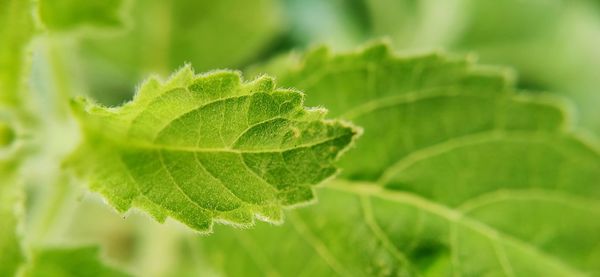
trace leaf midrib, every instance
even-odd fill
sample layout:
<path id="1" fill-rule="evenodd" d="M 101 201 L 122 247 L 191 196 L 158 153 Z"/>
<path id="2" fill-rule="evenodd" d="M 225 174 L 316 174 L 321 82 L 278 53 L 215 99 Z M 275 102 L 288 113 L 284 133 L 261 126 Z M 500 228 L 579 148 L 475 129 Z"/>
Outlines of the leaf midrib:
<path id="1" fill-rule="evenodd" d="M 359 197 L 373 197 L 396 202 L 417 208 L 439 216 L 447 220 L 449 223 L 458 224 L 477 232 L 488 238 L 492 243 L 496 243 L 501 238 L 505 243 L 509 243 L 525 252 L 529 253 L 553 264 L 564 272 L 569 272 L 569 276 L 584 276 L 585 273 L 544 252 L 540 249 L 515 237 L 494 228 L 478 220 L 459 210 L 437 203 L 413 193 L 401 191 L 395 191 L 383 188 L 378 183 L 349 181 L 348 180 L 338 179 L 339 180 L 325 184 L 324 189 L 330 189 L 356 195 Z"/>
<path id="2" fill-rule="evenodd" d="M 404 104 L 408 104 L 429 99 L 447 97 L 462 97 L 485 98 L 490 98 L 499 97 L 499 95 L 495 94 L 468 93 L 463 91 L 454 91 L 446 92 L 448 91 L 436 92 L 442 90 L 451 90 L 460 88 L 462 86 L 456 85 L 447 85 L 443 86 L 436 86 L 423 89 L 418 89 L 401 93 L 396 95 L 382 95 L 379 97 L 372 99 L 354 107 L 341 114 L 340 117 L 350 120 L 352 120 L 380 109 L 393 107 L 394 106 Z"/>
<path id="3" fill-rule="evenodd" d="M 549 145 L 556 145 L 549 142 L 551 137 L 558 137 L 563 134 L 557 133 L 553 133 L 543 130 L 526 131 L 494 128 L 488 130 L 470 133 L 465 135 L 455 137 L 439 143 L 435 143 L 418 149 L 414 149 L 411 153 L 403 157 L 386 168 L 381 175 L 377 182 L 378 183 L 386 184 L 396 174 L 404 170 L 414 164 L 418 162 L 451 150 L 466 146 L 486 143 L 490 142 L 507 140 L 508 141 L 517 141 L 532 142 Z M 567 156 L 561 147 L 554 148 L 561 154 Z"/>
<path id="4" fill-rule="evenodd" d="M 153 150 L 164 151 L 181 152 L 204 153 L 222 153 L 245 154 L 250 154 L 281 153 L 302 148 L 309 148 L 333 141 L 349 135 L 349 134 L 344 133 L 340 135 L 317 141 L 318 142 L 299 144 L 291 147 L 281 148 L 271 148 L 255 150 L 246 149 L 224 148 L 210 148 L 187 146 L 181 146 L 161 144 L 156 144 L 139 141 L 134 142 L 130 140 L 123 140 L 128 142 L 126 143 L 121 143 L 114 139 L 104 138 L 112 144 L 120 146 L 123 149 L 136 149 Z"/>

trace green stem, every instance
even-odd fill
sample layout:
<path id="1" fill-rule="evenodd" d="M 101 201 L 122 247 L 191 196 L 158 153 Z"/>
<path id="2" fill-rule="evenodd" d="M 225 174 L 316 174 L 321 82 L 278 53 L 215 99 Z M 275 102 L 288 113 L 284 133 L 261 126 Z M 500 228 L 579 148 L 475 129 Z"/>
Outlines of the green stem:
<path id="1" fill-rule="evenodd" d="M 53 235 L 57 233 L 60 226 L 63 226 L 61 218 L 68 218 L 67 213 L 69 204 L 73 202 L 68 200 L 73 196 L 73 190 L 68 181 L 63 175 L 46 191 L 51 195 L 45 200 L 43 205 L 37 207 L 38 212 L 33 220 L 31 229 L 33 233 L 29 237 L 29 245 L 39 245 L 44 243 L 50 241 Z"/>
<path id="2" fill-rule="evenodd" d="M 65 120 L 68 115 L 68 101 L 75 93 L 74 85 L 71 78 L 67 65 L 64 53 L 65 49 L 71 49 L 64 41 L 46 36 L 45 41 L 47 58 L 50 65 L 50 70 L 53 84 L 53 88 L 49 96 L 55 102 L 53 106 L 55 109 L 54 113 L 55 113 L 59 120 Z"/>
<path id="3" fill-rule="evenodd" d="M 39 144 L 40 150 L 34 158 L 60 162 L 71 150 L 73 139 L 77 135 L 69 111 L 68 99 L 74 94 L 75 88 L 67 63 L 66 54 L 73 47 L 68 47 L 68 41 L 60 38 L 55 38 L 50 34 L 46 34 L 42 39 L 41 49 L 48 64 L 47 70 L 51 85 L 36 93 L 39 100 L 35 107 L 40 115 L 40 125 L 36 128 L 35 139 Z M 30 244 L 36 245 L 47 242 L 56 235 L 58 235 L 59 228 L 64 226 L 63 221 L 69 218 L 69 211 L 68 207 L 74 205 L 74 188 L 65 174 L 61 170 L 60 165 L 53 164 L 46 168 L 42 165 L 35 165 L 34 170 L 43 174 L 42 179 L 32 181 L 37 183 L 34 187 L 41 198 L 42 205 L 37 206 L 31 224 L 32 226 L 28 240 Z"/>

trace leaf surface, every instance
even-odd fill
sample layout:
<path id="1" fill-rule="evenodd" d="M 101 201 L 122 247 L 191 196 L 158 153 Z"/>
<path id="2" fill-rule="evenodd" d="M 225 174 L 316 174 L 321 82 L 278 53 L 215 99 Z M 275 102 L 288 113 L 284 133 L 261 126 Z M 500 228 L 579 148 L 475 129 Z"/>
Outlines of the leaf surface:
<path id="1" fill-rule="evenodd" d="M 600 58 L 595 51 L 600 45 L 600 19 L 597 1 L 588 0 L 559 2 L 549 1 L 530 1 L 526 3 L 517 0 L 485 2 L 475 0 L 455 1 L 445 1 L 443 4 L 411 1 L 376 0 L 365 1 L 369 15 L 372 20 L 372 35 L 390 37 L 395 45 L 405 48 L 434 48 L 441 47 L 455 51 L 471 51 L 477 53 L 484 62 L 506 64 L 518 69 L 522 86 L 539 88 L 552 91 L 570 98 L 577 105 L 580 125 L 597 132 L 600 128 L 600 114 L 596 106 L 600 100 L 595 72 L 600 69 Z M 509 22 L 504 19 L 511 18 Z"/>
<path id="2" fill-rule="evenodd" d="M 91 189 L 100 193 L 119 211 L 123 212 L 136 205 L 161 221 L 170 216 L 199 231 L 211 231 L 212 221 L 226 222 L 245 227 L 253 224 L 255 217 L 270 222 L 282 222 L 281 207 L 305 203 L 313 200 L 312 187 L 338 171 L 332 164 L 358 133 L 357 129 L 338 121 L 324 120 L 324 109 L 304 109 L 302 93 L 276 88 L 271 77 L 262 77 L 250 82 L 243 82 L 238 72 L 220 71 L 196 76 L 189 67 L 185 67 L 164 83 L 152 78 L 142 86 L 133 101 L 116 108 L 108 108 L 89 103 L 75 103 L 84 136 L 82 143 L 67 163 L 81 176 L 90 181 Z"/>
<path id="3" fill-rule="evenodd" d="M 25 255 L 21 247 L 21 239 L 18 228 L 22 215 L 21 211 L 23 188 L 18 179 L 18 172 L 23 158 L 16 143 L 17 137 L 14 124 L 16 120 L 25 111 L 14 109 L 22 106 L 26 93 L 24 76 L 28 66 L 25 58 L 27 45 L 34 33 L 32 10 L 32 5 L 31 1 L 7 0 L 0 0 L 0 115 L 0 276 L 14 276 L 25 259 Z"/>
<path id="4" fill-rule="evenodd" d="M 11 276 L 16 275 L 20 266 L 25 260 L 25 254 L 21 247 L 21 239 L 22 235 L 19 231 L 19 226 L 22 222 L 23 212 L 24 189 L 21 181 L 19 172 L 25 156 L 18 132 L 15 127 L 19 122 L 16 118 L 14 110 L 8 107 L 18 102 L 18 98 L 13 98 L 9 97 L 5 98 L 0 97 L 0 276 Z"/>
<path id="5" fill-rule="evenodd" d="M 21 91 L 24 82 L 22 77 L 27 67 L 25 61 L 26 46 L 33 35 L 34 28 L 30 2 L 17 0 L 0 0 L 0 32 L 0 36 L 3 40 L 0 44 L 0 103 L 10 106 L 19 104 Z"/>
<path id="6" fill-rule="evenodd" d="M 0 177 L 2 181 L 0 184 L 0 254 L 0 276 L 14 276 L 19 267 L 24 261 L 24 254 L 21 249 L 20 242 L 20 238 L 17 232 L 17 226 L 19 221 L 17 209 L 22 197 L 20 192 L 21 187 L 17 185 L 15 174 L 17 167 L 16 161 L 12 159 L 5 159 L 5 157 L 0 156 Z M 4 154 L 5 149 L 0 148 L 0 155 Z"/>
<path id="7" fill-rule="evenodd" d="M 284 86 L 299 88 L 311 94 L 308 104 L 314 105 L 318 103 L 327 107 L 332 115 L 352 121 L 367 131 L 357 144 L 357 148 L 348 153 L 341 161 L 345 176 L 351 179 L 374 181 L 384 176 L 384 171 L 411 153 L 453 138 L 504 130 L 511 131 L 528 130 L 551 131 L 561 129 L 565 123 L 561 111 L 545 104 L 540 100 L 525 96 L 513 96 L 511 90 L 512 79 L 510 71 L 475 65 L 471 59 L 440 54 L 429 54 L 406 57 L 395 57 L 385 44 L 377 43 L 360 52 L 342 55 L 332 55 L 325 47 L 313 50 L 300 60 L 290 60 L 276 68 L 267 69 L 271 74 L 275 74 Z M 532 118 L 531 113 L 537 114 Z"/>
<path id="8" fill-rule="evenodd" d="M 282 228 L 261 227 L 246 233 L 230 231 L 239 240 L 230 244 L 243 245 L 245 250 L 226 262 L 219 259 L 224 251 L 231 251 L 223 234 L 201 240 L 202 247 L 208 247 L 214 266 L 229 276 L 241 276 L 240 268 L 252 268 L 256 276 L 269 274 L 285 276 L 299 271 L 299 275 L 390 276 L 483 276 L 574 276 L 599 274 L 600 222 L 591 219 L 600 216 L 600 152 L 594 144 L 570 131 L 567 114 L 557 101 L 514 92 L 508 79 L 496 69 L 476 66 L 471 61 L 439 54 L 402 57 L 390 53 L 385 45 L 376 44 L 358 52 L 333 55 L 322 49 L 311 52 L 305 58 L 288 60 L 286 66 L 270 66 L 271 75 L 279 73 L 283 85 L 307 90 L 310 99 L 328 105 L 334 115 L 351 120 L 364 128 L 363 138 L 341 159 L 345 169 L 342 177 L 319 190 L 319 205 L 300 211 L 294 211 Z M 295 259 L 280 257 L 283 248 L 294 252 Z"/>

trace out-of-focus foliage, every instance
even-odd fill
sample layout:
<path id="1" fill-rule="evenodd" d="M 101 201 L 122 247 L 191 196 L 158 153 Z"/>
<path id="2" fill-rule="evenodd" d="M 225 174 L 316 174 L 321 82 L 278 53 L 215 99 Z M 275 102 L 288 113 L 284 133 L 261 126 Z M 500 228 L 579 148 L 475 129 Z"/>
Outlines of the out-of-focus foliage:
<path id="1" fill-rule="evenodd" d="M 21 247 L 21 237 L 18 231 L 18 226 L 23 219 L 22 209 L 24 192 L 19 179 L 19 172 L 23 157 L 17 144 L 18 136 L 15 126 L 16 118 L 24 114 L 23 103 L 23 98 L 26 85 L 26 79 L 24 75 L 27 69 L 26 58 L 26 48 L 34 32 L 33 25 L 33 18 L 31 14 L 31 5 L 30 1 L 10 0 L 0 0 L 0 7 L 0 276 L 14 276 L 25 259 L 25 255 Z"/>
<path id="2" fill-rule="evenodd" d="M 119 30 L 99 33 L 85 32 L 74 50 L 77 54 L 74 62 L 92 95 L 104 103 L 117 104 L 130 97 L 130 88 L 141 81 L 148 73 L 168 74 L 189 61 L 198 71 L 230 67 L 239 68 L 289 49 L 325 42 L 337 49 L 352 49 L 370 38 L 389 37 L 398 50 L 444 49 L 477 54 L 483 62 L 513 66 L 520 72 L 519 86 L 560 94 L 573 99 L 579 109 L 579 122 L 584 126 L 600 132 L 600 111 L 594 106 L 600 99 L 600 94 L 595 85 L 596 73 L 600 68 L 600 56 L 596 50 L 600 47 L 600 9 L 595 1 L 585 0 L 568 1 L 548 0 L 525 1 L 429 0 L 362 0 L 340 1 L 269 0 L 251 1 L 228 0 L 222 1 L 192 1 L 182 0 L 160 1 L 144 1 L 132 0 L 123 2 L 119 11 L 99 7 L 93 17 L 74 16 L 72 12 L 62 16 L 46 16 L 46 18 L 60 18 L 60 26 L 74 26 L 78 23 L 92 22 L 105 26 L 116 25 L 121 14 L 123 27 Z M 58 13 L 69 1 L 49 1 Z M 81 4 L 78 2 L 74 9 L 88 10 L 97 4 Z M 58 25 L 49 19 L 47 25 Z M 42 20 L 47 12 L 41 9 Z"/>
<path id="3" fill-rule="evenodd" d="M 0 147 L 2 148 L 10 146 L 14 141 L 15 139 L 15 133 L 14 129 L 10 126 L 8 122 L 4 122 L 0 121 Z"/>
<path id="4" fill-rule="evenodd" d="M 517 68 L 520 77 L 519 86 L 551 92 L 573 99 L 579 109 L 579 120 L 581 125 L 600 133 L 600 111 L 597 107 L 600 97 L 597 81 L 600 63 L 600 7 L 597 1 L 587 0 L 564 1 L 558 0 L 538 0 L 530 1 L 518 0 L 496 1 L 462 0 L 360 0 L 356 1 L 320 1 L 311 8 L 304 6 L 304 10 L 318 9 L 322 6 L 341 5 L 343 7 L 327 10 L 333 15 L 320 19 L 312 14 L 293 9 L 289 11 L 296 29 L 308 28 L 312 30 L 310 37 L 305 37 L 304 44 L 313 44 L 315 40 L 327 42 L 329 38 L 336 38 L 340 32 L 346 35 L 348 26 L 360 26 L 352 29 L 354 36 L 344 38 L 344 42 L 360 41 L 366 38 L 389 37 L 397 48 L 405 50 L 446 49 L 462 52 L 474 53 L 479 56 L 482 62 L 507 65 Z M 330 24 L 345 26 L 333 31 L 327 28 L 312 28 L 316 23 L 310 20 L 337 20 Z M 354 46 L 350 43 L 337 44 L 338 48 L 345 49 Z M 303 1 L 287 0 L 294 3 Z M 349 25 L 343 23 L 351 20 Z"/>
<path id="5" fill-rule="evenodd" d="M 560 105 L 545 97 L 516 92 L 502 70 L 477 66 L 468 60 L 437 55 L 397 57 L 385 45 L 377 44 L 358 52 L 335 55 L 321 47 L 278 69 L 269 66 L 270 73 L 281 77 L 281 83 L 312 92 L 311 100 L 330 107 L 333 115 L 356 123 L 364 128 L 364 135 L 340 163 L 345 172 L 319 193 L 320 205 L 288 213 L 290 218 L 281 230 L 264 226 L 252 231 L 217 233 L 213 237 L 200 240 L 218 270 L 229 276 L 291 275 L 297 272 L 307 276 L 436 276 L 450 274 L 458 276 L 479 276 L 491 273 L 503 276 L 574 276 L 600 272 L 598 244 L 600 240 L 599 222 L 584 219 L 599 216 L 600 151 L 570 131 L 569 116 Z M 301 259 L 279 258 L 281 248 L 294 253 Z M 234 257 L 225 258 L 238 243 L 246 250 L 237 252 Z"/>
<path id="6" fill-rule="evenodd" d="M 117 266 L 139 276 L 420 275 L 421 276 L 498 274 L 508 276 L 599 275 L 598 198 L 599 154 L 593 137 L 587 139 L 578 130 L 600 133 L 600 4 L 595 0 L 0 0 L 0 276 L 123 276 Z M 222 159 L 222 152 L 206 162 L 220 171 L 213 180 L 207 174 L 202 181 L 224 182 L 242 194 L 278 203 L 269 221 L 283 222 L 282 227 L 259 224 L 252 231 L 218 227 L 213 237 L 201 237 L 176 221 L 158 223 L 133 211 L 125 215 L 114 211 L 115 206 L 120 213 L 131 206 L 117 196 L 133 200 L 131 183 L 118 181 L 128 178 L 128 170 L 119 170 L 119 162 L 127 155 L 147 185 L 141 194 L 159 191 L 145 209 L 161 222 L 170 214 L 188 222 L 199 218 L 184 199 L 192 190 L 207 210 L 218 210 L 221 203 L 211 197 L 225 194 L 196 190 L 199 169 L 177 157 L 156 168 L 157 161 L 137 153 L 176 152 L 172 156 L 188 157 L 189 148 L 169 149 L 181 143 L 241 128 L 245 113 L 243 102 L 221 97 L 229 106 L 202 103 L 200 106 L 221 107 L 196 122 L 191 89 L 154 90 L 162 94 L 152 101 L 152 108 L 131 110 L 92 105 L 85 113 L 83 139 L 69 109 L 69 98 L 86 94 L 104 105 L 117 106 L 131 98 L 148 74 L 168 75 L 190 62 L 198 72 L 225 68 L 244 70 L 252 76 L 267 73 L 275 78 L 278 86 L 303 90 L 308 106 L 328 107 L 329 115 L 364 126 L 365 134 L 340 160 L 341 174 L 333 176 L 332 157 L 348 144 L 328 145 L 305 155 L 248 154 L 258 158 L 246 161 Z M 252 179 L 278 180 L 285 185 L 334 178 L 313 193 L 261 198 L 264 194 L 245 189 Z M 278 146 L 299 135 L 300 129 L 264 123 L 260 134 L 248 141 L 261 146 L 264 142 Z M 96 194 L 84 193 L 83 182 L 66 173 L 61 163 L 82 139 L 85 151 L 76 152 L 75 167 L 102 192 L 109 206 Z M 155 130 L 163 119 L 182 124 L 169 138 L 169 144 L 159 144 L 148 135 L 142 139 L 124 125 L 137 126 L 139 133 Z M 261 103 L 260 110 L 278 118 L 291 106 L 302 108 L 299 93 Z M 195 230 L 205 231 L 213 218 L 246 227 L 254 214 L 247 213 L 230 221 L 213 213 L 204 214 Z M 328 49 L 350 50 L 372 39 L 388 38 L 394 50 L 380 44 L 347 54 L 334 54 Z M 516 82 L 508 71 L 473 64 L 474 55 L 485 64 L 507 65 L 519 73 Z M 279 207 L 297 203 L 314 204 L 282 215 Z M 169 170 L 176 173 L 172 185 L 182 184 L 186 192 L 166 188 Z M 544 90 L 575 103 L 571 110 L 561 102 L 543 95 Z M 141 110 L 147 111 L 145 119 L 134 122 L 130 116 Z M 328 45 L 297 54 L 316 44 Z M 223 81 L 203 88 L 214 88 L 226 85 Z M 322 115 L 323 108 L 308 113 Z M 310 119 L 325 125 L 321 117 Z M 446 55 L 439 48 L 459 55 Z"/>
<path id="7" fill-rule="evenodd" d="M 26 270 L 24 276 L 31 277 L 76 277 L 80 276 L 97 277 L 125 277 L 129 275 L 119 270 L 114 269 L 100 262 L 100 255 L 98 247 L 87 247 L 71 248 L 60 247 L 56 248 L 48 248 L 33 254 L 33 258 Z"/>
<path id="8" fill-rule="evenodd" d="M 14 175 L 17 170 L 18 163 L 12 158 L 0 157 L 0 175 L 2 178 L 0 184 L 0 272 L 0 276 L 12 276 L 17 270 L 24 260 L 24 255 L 21 250 L 20 239 L 17 233 L 18 218 L 19 214 L 17 212 L 22 199 L 20 188 Z M 0 148 L 0 152 L 5 149 Z"/>
<path id="9" fill-rule="evenodd" d="M 26 64 L 24 63 L 26 47 L 33 33 L 33 19 L 31 13 L 31 6 L 29 1 L 13 0 L 0 0 L 0 100 L 0 104 L 13 105 L 17 104 L 24 82 L 22 75 L 25 71 Z"/>
<path id="10" fill-rule="evenodd" d="M 117 104 L 130 97 L 132 88 L 151 73 L 166 75 L 180 67 L 185 63 L 190 63 L 199 71 L 223 68 L 237 68 L 253 61 L 267 51 L 278 32 L 282 30 L 280 8 L 276 0 L 259 0 L 255 1 L 233 0 L 212 1 L 208 0 L 131 0 L 124 7 L 125 27 L 119 31 L 109 32 L 99 35 L 92 33 L 84 34 L 79 46 L 80 65 L 93 96 L 108 104 Z"/>
<path id="11" fill-rule="evenodd" d="M 102 27 L 117 27 L 122 24 L 122 20 L 119 15 L 123 0 L 92 0 L 88 1 L 68 0 L 40 0 L 38 9 L 40 18 L 44 25 L 49 29 L 53 31 L 65 31 L 87 26 Z"/>

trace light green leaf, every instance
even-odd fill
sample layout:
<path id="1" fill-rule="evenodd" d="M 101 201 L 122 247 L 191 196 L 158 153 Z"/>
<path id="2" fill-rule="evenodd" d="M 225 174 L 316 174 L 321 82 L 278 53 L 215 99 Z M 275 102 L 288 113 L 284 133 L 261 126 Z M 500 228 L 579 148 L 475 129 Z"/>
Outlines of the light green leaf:
<path id="1" fill-rule="evenodd" d="M 369 38 L 389 37 L 396 48 L 404 50 L 447 49 L 454 52 L 475 53 L 486 63 L 509 65 L 519 71 L 519 86 L 552 92 L 569 97 L 578 107 L 579 125 L 600 134 L 600 111 L 597 107 L 600 97 L 597 91 L 597 73 L 600 69 L 600 55 L 597 50 L 600 46 L 600 7 L 597 0 L 557 1 L 548 0 L 530 1 L 515 0 L 497 1 L 461 0 L 433 1 L 395 0 L 318 1 L 286 0 L 291 3 L 300 2 L 302 8 L 291 7 L 292 18 L 301 17 L 304 21 L 293 20 L 293 30 L 301 30 L 304 44 L 324 41 L 338 49 L 348 49 L 356 46 L 356 42 Z M 347 32 L 351 28 L 362 31 L 358 33 Z"/>
<path id="2" fill-rule="evenodd" d="M 18 182 L 17 177 L 21 156 L 16 153 L 15 141 L 17 136 L 13 123 L 15 115 L 20 112 L 13 109 L 20 106 L 23 100 L 23 87 L 25 82 L 23 76 L 27 66 L 25 60 L 26 47 L 33 34 L 33 20 L 31 14 L 32 5 L 30 1 L 10 0 L 0 0 L 0 113 L 0 276 L 15 276 L 21 264 L 26 259 L 21 247 L 20 236 L 17 231 L 20 219 L 19 207 L 22 199 L 22 188 Z"/>
<path id="3" fill-rule="evenodd" d="M 511 78 L 510 72 L 496 68 L 478 66 L 468 59 L 438 54 L 419 55 L 405 58 L 394 57 L 386 44 L 376 44 L 360 52 L 343 55 L 332 55 L 324 47 L 308 53 L 302 60 L 288 61 L 288 65 L 279 67 L 293 69 L 282 71 L 272 67 L 270 74 L 275 74 L 284 86 L 298 88 L 310 93 L 308 105 L 320 104 L 329 108 L 332 115 L 352 121 L 360 126 L 364 126 L 366 131 L 354 150 L 345 155 L 341 162 L 345 177 L 374 181 L 381 177 L 385 170 L 402 158 L 415 151 L 442 142 L 451 138 L 496 131 L 531 129 L 551 131 L 562 128 L 563 120 L 561 112 L 530 97 L 512 97 L 510 92 Z M 531 117 L 532 111 L 537 116 Z"/>
<path id="4" fill-rule="evenodd" d="M 453 8 L 463 13 L 463 20 L 447 26 L 457 30 L 454 40 L 444 45 L 450 48 L 462 51 L 474 51 L 481 56 L 482 61 L 512 65 L 520 71 L 523 86 L 539 88 L 569 97 L 578 108 L 580 125 L 600 135 L 600 111 L 596 108 L 600 100 L 600 95 L 597 91 L 597 75 L 592 72 L 600 71 L 600 56 L 596 50 L 600 47 L 600 11 L 595 0 L 567 1 L 532 1 L 524 2 L 516 0 L 487 2 L 471 0 L 465 2 L 464 6 L 457 5 Z M 508 16 L 511 21 L 505 21 Z"/>
<path id="5" fill-rule="evenodd" d="M 164 83 L 152 78 L 142 85 L 134 100 L 118 108 L 107 108 L 93 104 L 75 103 L 84 136 L 82 144 L 67 163 L 90 182 L 91 189 L 101 193 L 118 211 L 123 212 L 134 206 L 144 209 L 160 221 L 170 216 L 201 232 L 210 232 L 213 221 L 226 222 L 241 226 L 252 225 L 255 217 L 265 221 L 277 223 L 283 221 L 281 207 L 305 203 L 313 200 L 312 186 L 337 173 L 333 163 L 341 152 L 350 144 L 358 131 L 345 123 L 323 119 L 324 109 L 303 109 L 303 95 L 295 91 L 276 88 L 273 80 L 268 77 L 261 77 L 251 82 L 243 82 L 238 72 L 220 71 L 195 76 L 190 67 L 185 67 Z"/>
<path id="6" fill-rule="evenodd" d="M 467 51 L 477 53 L 484 62 L 506 64 L 517 68 L 521 76 L 521 85 L 549 90 L 568 96 L 573 99 L 580 111 L 581 125 L 596 132 L 600 131 L 600 111 L 596 108 L 600 98 L 597 89 L 596 73 L 600 68 L 600 56 L 596 50 L 600 47 L 600 11 L 595 0 L 567 1 L 524 1 L 516 0 L 498 1 L 452 0 L 439 3 L 435 1 L 389 0 L 372 0 L 366 1 L 372 22 L 373 36 L 390 36 L 395 44 L 403 48 L 434 48 L 441 47 L 455 51 Z"/>
<path id="7" fill-rule="evenodd" d="M 22 79 L 23 72 L 26 70 L 25 59 L 26 46 L 33 34 L 33 21 L 30 1 L 14 0 L 0 0 L 0 31 L 0 36 L 1 40 L 0 47 L 0 103 L 14 106 L 20 103 L 21 90 L 25 80 Z"/>
<path id="8" fill-rule="evenodd" d="M 600 206 L 597 201 L 558 192 L 547 192 L 542 189 L 507 190 L 489 194 L 475 205 L 451 207 L 439 203 L 437 199 L 423 197 L 416 193 L 402 192 L 379 188 L 377 184 L 332 182 L 318 192 L 320 204 L 288 213 L 288 221 L 281 228 L 260 224 L 252 230 L 233 230 L 217 229 L 214 236 L 199 239 L 198 248 L 202 249 L 216 270 L 227 276 L 334 276 L 451 276 L 578 276 L 588 274 L 593 276 L 598 273 L 597 260 L 600 256 L 597 247 L 599 222 L 588 219 L 600 217 Z M 294 260 L 280 253 L 294 253 Z"/>
<path id="9" fill-rule="evenodd" d="M 288 222 L 281 228 L 258 227 L 248 232 L 229 232 L 199 240 L 216 269 L 230 276 L 266 275 L 421 276 L 574 276 L 600 273 L 600 222 L 591 219 L 600 217 L 600 152 L 596 146 L 569 131 L 569 121 L 560 105 L 548 99 L 514 93 L 507 80 L 494 69 L 477 67 L 467 60 L 437 54 L 402 57 L 389 53 L 385 45 L 377 44 L 355 53 L 332 55 L 320 49 L 295 62 L 294 70 L 280 71 L 282 83 L 307 90 L 310 99 L 328 105 L 334 115 L 352 120 L 364 127 L 364 137 L 341 161 L 345 166 L 345 175 L 318 191 L 319 205 L 290 213 Z M 282 252 L 294 252 L 295 259 L 281 257 Z M 233 245 L 244 248 L 231 256 Z M 239 240 L 230 242 L 232 236 Z"/>
<path id="10" fill-rule="evenodd" d="M 0 108 L 0 214 L 0 276 L 14 276 L 22 262 L 26 259 L 21 248 L 21 239 L 18 230 L 18 226 L 22 218 L 23 187 L 19 181 L 18 174 L 22 159 L 22 154 L 16 142 L 16 132 L 13 125 L 14 123 L 9 115 L 7 110 Z"/>
<path id="11" fill-rule="evenodd" d="M 24 259 L 24 255 L 21 249 L 20 243 L 20 239 L 17 233 L 18 218 L 17 207 L 21 200 L 21 192 L 14 175 L 17 169 L 17 163 L 12 159 L 6 159 L 0 156 L 0 187 L 0 276 L 14 276 Z M 0 151 L 4 151 L 1 147 Z"/>
<path id="12" fill-rule="evenodd" d="M 107 265 L 102 262 L 99 256 L 99 248 L 90 246 L 89 247 L 67 248 L 51 248 L 45 249 L 34 254 L 34 258 L 28 265 L 25 276 L 30 277 L 75 277 L 79 276 L 100 277 L 122 277 L 130 275 Z"/>
<path id="13" fill-rule="evenodd" d="M 119 15 L 123 0 L 92 0 L 88 1 L 68 0 L 41 0 L 38 4 L 38 9 L 41 20 L 46 27 L 53 31 L 66 31 L 75 29 L 82 26 L 105 27 L 117 27 L 122 24 L 122 20 Z"/>

